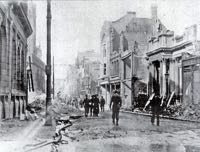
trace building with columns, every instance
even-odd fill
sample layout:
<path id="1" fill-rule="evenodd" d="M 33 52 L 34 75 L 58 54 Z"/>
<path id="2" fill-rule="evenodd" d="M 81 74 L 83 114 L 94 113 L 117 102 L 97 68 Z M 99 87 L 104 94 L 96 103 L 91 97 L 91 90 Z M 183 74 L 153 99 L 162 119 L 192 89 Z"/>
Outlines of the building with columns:
<path id="1" fill-rule="evenodd" d="M 27 45 L 27 39 L 32 33 L 32 28 L 28 19 L 27 14 L 27 4 L 23 2 L 14 2 L 4 1 L 0 3 L 0 61 L 0 119 L 5 119 L 9 118 L 18 117 L 25 111 L 26 104 L 25 100 L 26 100 L 27 81 L 26 80 L 26 59 L 28 50 Z"/>
<path id="2" fill-rule="evenodd" d="M 118 89 L 123 101 L 123 105 L 129 107 L 133 104 L 131 95 L 137 96 L 138 92 L 141 91 L 146 92 L 148 76 L 147 63 L 145 56 L 148 49 L 148 41 L 150 36 L 154 33 L 153 28 L 156 24 L 156 22 L 160 22 L 157 18 L 157 7 L 152 5 L 151 10 L 152 14 L 151 18 L 142 18 L 136 17 L 136 12 L 127 12 L 127 14 L 119 19 L 115 21 L 105 21 L 101 31 L 101 40 L 100 44 L 101 48 L 101 56 L 100 77 L 99 82 L 103 95 L 109 104 L 113 90 Z M 132 79 L 135 77 L 137 80 L 133 83 Z"/>
<path id="3" fill-rule="evenodd" d="M 149 43 L 149 51 L 147 52 L 148 60 L 149 79 L 148 82 L 148 94 L 152 94 L 153 90 L 160 94 L 162 96 L 167 96 L 167 103 L 170 98 L 175 99 L 171 101 L 178 101 L 183 102 L 183 96 L 186 92 L 188 86 L 184 86 L 186 88 L 183 92 L 183 86 L 185 80 L 183 78 L 183 59 L 193 56 L 199 55 L 200 51 L 199 52 L 199 47 L 200 41 L 198 40 L 199 34 L 199 29 L 197 25 L 193 25 L 185 29 L 183 35 L 179 36 L 175 36 L 173 31 L 168 30 L 164 29 L 163 30 L 161 26 L 157 26 L 158 28 L 157 32 L 150 38 Z"/>

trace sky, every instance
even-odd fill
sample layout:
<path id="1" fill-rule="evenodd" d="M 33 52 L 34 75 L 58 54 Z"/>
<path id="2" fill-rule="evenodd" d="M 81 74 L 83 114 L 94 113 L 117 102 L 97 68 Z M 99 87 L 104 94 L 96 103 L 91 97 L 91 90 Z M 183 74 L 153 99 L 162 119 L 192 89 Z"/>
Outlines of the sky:
<path id="1" fill-rule="evenodd" d="M 158 7 L 158 17 L 166 27 L 170 30 L 174 30 L 176 34 L 182 34 L 184 28 L 192 25 L 196 23 L 200 23 L 200 1 L 194 0 L 81 0 L 83 1 L 75 0 L 68 0 L 64 1 L 60 0 L 52 0 L 51 4 L 52 12 L 52 40 L 51 45 L 52 49 L 52 53 L 55 57 L 55 63 L 59 68 L 63 69 L 65 64 L 73 64 L 77 55 L 77 52 L 93 49 L 98 52 L 100 51 L 100 34 L 101 28 L 105 20 L 111 21 L 115 21 L 123 16 L 129 11 L 135 11 L 137 17 L 147 18 L 151 18 L 151 12 L 150 8 L 152 4 L 156 4 Z M 37 44 L 40 45 L 43 51 L 43 59 L 46 63 L 46 1 L 35 1 L 37 8 L 37 32 Z"/>

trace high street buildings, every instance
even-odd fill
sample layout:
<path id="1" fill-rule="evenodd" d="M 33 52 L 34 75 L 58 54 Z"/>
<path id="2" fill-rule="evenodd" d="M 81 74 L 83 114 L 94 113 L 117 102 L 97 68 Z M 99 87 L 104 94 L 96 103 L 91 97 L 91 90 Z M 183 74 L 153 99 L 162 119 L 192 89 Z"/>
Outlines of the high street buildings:
<path id="1" fill-rule="evenodd" d="M 105 21 L 101 33 L 101 40 L 100 44 L 101 48 L 101 66 L 99 83 L 101 87 L 102 94 L 109 104 L 113 89 L 116 89 L 120 90 L 120 94 L 122 98 L 124 107 L 129 107 L 135 104 L 136 97 L 141 92 L 151 95 L 153 92 L 158 92 L 161 96 L 166 97 L 166 102 L 167 106 L 179 102 L 185 105 L 189 103 L 198 104 L 200 99 L 199 92 L 199 79 L 200 75 L 199 68 L 200 61 L 199 57 L 200 53 L 200 30 L 199 25 L 194 25 L 187 27 L 182 35 L 176 36 L 173 31 L 168 30 L 157 17 L 157 7 L 152 5 L 151 10 L 152 16 L 150 19 L 146 18 L 137 18 L 135 12 L 129 12 L 124 16 L 116 21 Z"/>
<path id="2" fill-rule="evenodd" d="M 152 18 L 138 18 L 135 12 L 127 12 L 127 14 L 121 18 L 115 21 L 105 21 L 101 31 L 101 40 L 100 44 L 101 48 L 101 59 L 100 84 L 103 95 L 107 101 L 109 103 L 112 92 L 115 88 L 119 90 L 125 106 L 131 106 L 132 102 L 131 95 L 131 90 L 135 91 L 134 92 L 134 98 L 138 93 L 140 91 L 146 92 L 147 86 L 147 63 L 145 57 L 145 55 L 148 49 L 148 41 L 149 37 L 153 34 L 153 27 L 156 23 L 161 21 L 157 17 L 157 6 L 152 6 L 151 10 L 152 14 Z M 133 83 L 131 83 L 131 80 L 135 78 L 138 80 Z"/>
<path id="3" fill-rule="evenodd" d="M 76 65 L 78 70 L 79 68 L 80 76 L 79 83 L 80 89 L 80 93 L 82 97 L 82 99 L 85 95 L 86 94 L 92 95 L 93 94 L 99 94 L 98 80 L 100 71 L 100 69 L 99 54 L 97 53 L 93 50 L 87 50 L 89 51 L 79 52 L 78 53 L 76 61 Z"/>

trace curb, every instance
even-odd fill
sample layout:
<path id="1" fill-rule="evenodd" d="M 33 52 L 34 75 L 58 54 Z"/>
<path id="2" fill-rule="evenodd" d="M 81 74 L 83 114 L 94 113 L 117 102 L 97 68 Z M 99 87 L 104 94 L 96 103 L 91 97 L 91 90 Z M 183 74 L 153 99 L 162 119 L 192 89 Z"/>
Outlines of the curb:
<path id="1" fill-rule="evenodd" d="M 172 117 L 166 116 L 162 116 L 161 114 L 160 118 L 171 120 L 183 121 L 186 122 L 199 123 L 200 123 L 200 121 L 191 120 L 187 119 L 183 119 Z M 119 111 L 123 113 L 128 113 L 138 115 L 146 116 L 151 117 L 151 114 L 143 113 L 136 112 L 126 111 Z"/>

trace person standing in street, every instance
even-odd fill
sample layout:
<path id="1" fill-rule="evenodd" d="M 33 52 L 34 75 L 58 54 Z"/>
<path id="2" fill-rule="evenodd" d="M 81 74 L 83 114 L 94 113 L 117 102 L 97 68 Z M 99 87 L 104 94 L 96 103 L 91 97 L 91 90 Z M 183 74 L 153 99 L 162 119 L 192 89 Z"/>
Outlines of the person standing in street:
<path id="1" fill-rule="evenodd" d="M 116 89 L 113 93 L 113 96 L 111 97 L 110 108 L 110 110 L 112 106 L 112 117 L 113 123 L 115 126 L 115 121 L 116 119 L 116 124 L 118 127 L 119 119 L 119 111 L 122 104 L 122 101 L 118 91 Z"/>
<path id="2" fill-rule="evenodd" d="M 161 103 L 161 99 L 159 95 L 160 94 L 155 94 L 155 95 L 150 103 L 150 105 L 152 109 L 152 113 L 151 122 L 153 126 L 155 121 L 155 116 L 157 119 L 157 126 L 159 126 L 160 125 L 159 118 L 160 111 L 161 107 L 160 109 Z"/>
<path id="3" fill-rule="evenodd" d="M 87 95 L 86 93 L 84 101 L 83 100 L 83 104 L 85 109 L 85 117 L 87 117 L 89 112 L 89 100 Z"/>
<path id="4" fill-rule="evenodd" d="M 93 116 L 97 116 L 98 118 L 99 110 L 99 98 L 98 100 L 97 95 L 94 95 L 93 104 Z"/>
<path id="5" fill-rule="evenodd" d="M 89 108 L 90 116 L 94 115 L 93 114 L 93 107 L 94 99 L 94 95 L 92 95 L 92 97 L 89 101 Z"/>
<path id="6" fill-rule="evenodd" d="M 104 112 L 105 98 L 104 100 L 103 96 L 101 96 L 100 103 L 101 112 Z"/>

